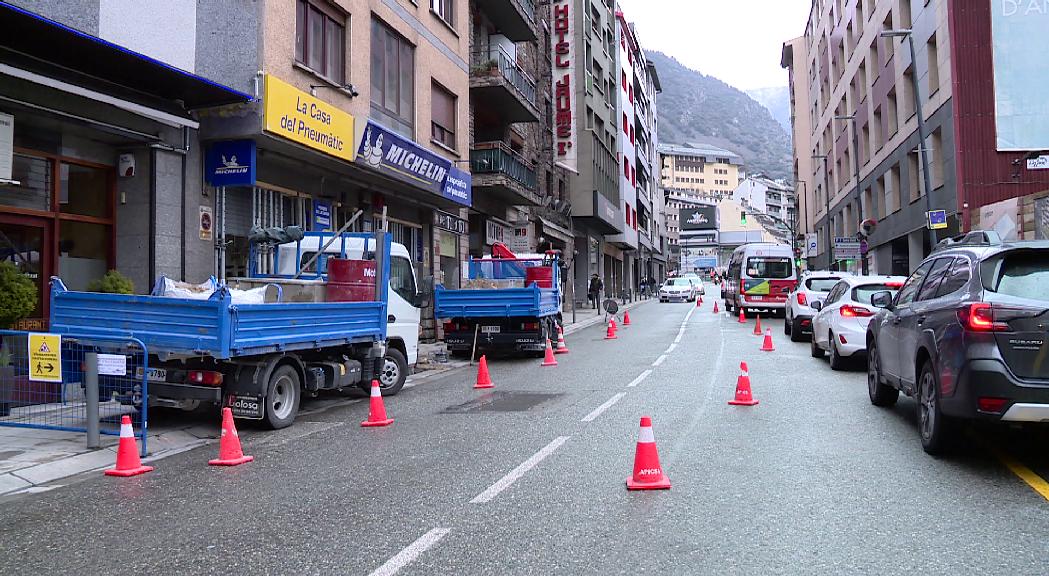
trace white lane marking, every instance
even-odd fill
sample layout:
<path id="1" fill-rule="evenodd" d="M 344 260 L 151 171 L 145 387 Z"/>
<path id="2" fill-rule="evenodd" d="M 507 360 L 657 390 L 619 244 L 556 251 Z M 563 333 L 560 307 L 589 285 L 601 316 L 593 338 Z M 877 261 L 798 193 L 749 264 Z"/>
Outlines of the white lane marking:
<path id="1" fill-rule="evenodd" d="M 594 420 L 626 395 L 625 393 L 617 393 L 607 401 L 595 409 L 581 420 L 583 422 L 590 422 Z"/>
<path id="2" fill-rule="evenodd" d="M 474 504 L 481 503 L 487 503 L 537 465 L 571 437 L 566 436 L 562 436 L 556 438 L 547 445 L 495 483 L 472 499 L 470 503 Z"/>
<path id="3" fill-rule="evenodd" d="M 451 531 L 451 528 L 446 528 L 436 527 L 429 531 L 407 547 L 402 550 L 377 569 L 370 574 L 370 576 L 390 576 L 396 573 L 402 568 L 409 564 L 427 550 L 435 545 L 446 535 Z"/>
<path id="4" fill-rule="evenodd" d="M 648 377 L 653 371 L 650 369 L 644 371 L 636 378 L 627 385 L 627 387 L 635 387 Z"/>
<path id="5" fill-rule="evenodd" d="M 676 349 L 677 343 L 675 342 L 670 345 L 665 352 L 665 354 L 668 354 L 672 352 Z"/>
<path id="6" fill-rule="evenodd" d="M 673 343 L 676 344 L 680 343 L 683 337 L 683 333 L 679 332 L 675 339 L 674 339 Z"/>
<path id="7" fill-rule="evenodd" d="M 664 354 L 660 356 L 652 363 L 652 366 L 657 366 L 661 365 L 666 359 L 668 355 Z"/>

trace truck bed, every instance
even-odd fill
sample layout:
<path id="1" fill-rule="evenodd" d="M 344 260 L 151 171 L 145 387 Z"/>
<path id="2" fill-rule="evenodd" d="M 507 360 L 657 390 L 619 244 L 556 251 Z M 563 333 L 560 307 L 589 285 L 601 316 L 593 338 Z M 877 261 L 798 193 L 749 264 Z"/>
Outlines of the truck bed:
<path id="1" fill-rule="evenodd" d="M 141 340 L 152 355 L 207 356 L 219 359 L 334 346 L 352 343 L 382 341 L 386 336 L 386 302 L 369 302 L 232 304 L 227 290 L 219 289 L 207 300 L 67 291 L 57 278 L 52 280 L 51 325 L 52 332 L 85 335 L 132 336 Z"/>
<path id="2" fill-rule="evenodd" d="M 434 296 L 435 318 L 445 318 L 544 317 L 558 314 L 560 310 L 560 296 L 558 288 L 540 288 L 534 284 L 526 288 L 476 289 L 462 289 L 450 290 L 440 286 L 436 286 Z"/>

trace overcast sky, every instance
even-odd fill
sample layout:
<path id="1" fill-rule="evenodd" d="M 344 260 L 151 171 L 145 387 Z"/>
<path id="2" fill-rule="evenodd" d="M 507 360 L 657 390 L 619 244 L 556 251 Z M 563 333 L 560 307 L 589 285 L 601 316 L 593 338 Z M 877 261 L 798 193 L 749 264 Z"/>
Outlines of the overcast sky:
<path id="1" fill-rule="evenodd" d="M 812 0 L 618 0 L 627 20 L 635 23 L 640 42 L 644 48 L 658 50 L 676 58 L 687 66 L 741 89 L 788 85 L 788 73 L 779 67 L 781 48 L 784 41 L 803 34 Z"/>

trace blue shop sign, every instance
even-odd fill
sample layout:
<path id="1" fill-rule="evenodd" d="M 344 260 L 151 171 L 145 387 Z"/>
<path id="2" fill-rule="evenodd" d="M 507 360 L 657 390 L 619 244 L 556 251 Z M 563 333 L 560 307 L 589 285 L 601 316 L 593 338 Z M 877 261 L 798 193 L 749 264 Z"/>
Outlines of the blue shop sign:
<path id="1" fill-rule="evenodd" d="M 441 196 L 445 181 L 452 165 L 450 161 L 391 131 L 374 122 L 369 120 L 364 129 L 364 135 L 359 146 L 356 162 L 387 175 Z"/>
<path id="2" fill-rule="evenodd" d="M 313 205 L 314 210 L 313 231 L 331 231 L 331 203 L 324 201 L 314 200 Z"/>
<path id="3" fill-rule="evenodd" d="M 472 206 L 472 178 L 471 174 L 454 166 L 450 167 L 442 192 L 444 197 L 450 200 L 468 207 Z"/>
<path id="4" fill-rule="evenodd" d="M 206 178 L 209 184 L 215 187 L 232 186 L 254 186 L 256 182 L 257 149 L 255 140 L 243 140 L 221 141 L 210 144 L 206 158 Z"/>

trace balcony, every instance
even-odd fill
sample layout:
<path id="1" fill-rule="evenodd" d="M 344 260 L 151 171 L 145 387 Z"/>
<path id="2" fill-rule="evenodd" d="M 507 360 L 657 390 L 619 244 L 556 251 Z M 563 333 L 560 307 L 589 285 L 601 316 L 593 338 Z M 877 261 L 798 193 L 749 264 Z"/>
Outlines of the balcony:
<path id="1" fill-rule="evenodd" d="M 500 49 L 494 48 L 472 53 L 471 60 L 470 88 L 478 116 L 492 124 L 507 124 L 519 122 L 538 122 L 540 118 L 538 109 L 536 83 L 517 65 L 516 60 Z"/>
<path id="2" fill-rule="evenodd" d="M 515 42 L 534 42 L 538 39 L 535 8 L 532 0 L 482 0 L 476 3 L 477 8 L 484 13 L 496 28 L 496 33 L 500 34 Z"/>
<path id="3" fill-rule="evenodd" d="M 477 142 L 470 153 L 471 169 L 475 194 L 482 193 L 503 201 L 510 205 L 539 205 L 540 201 L 537 190 L 537 175 L 534 167 L 502 142 Z"/>

